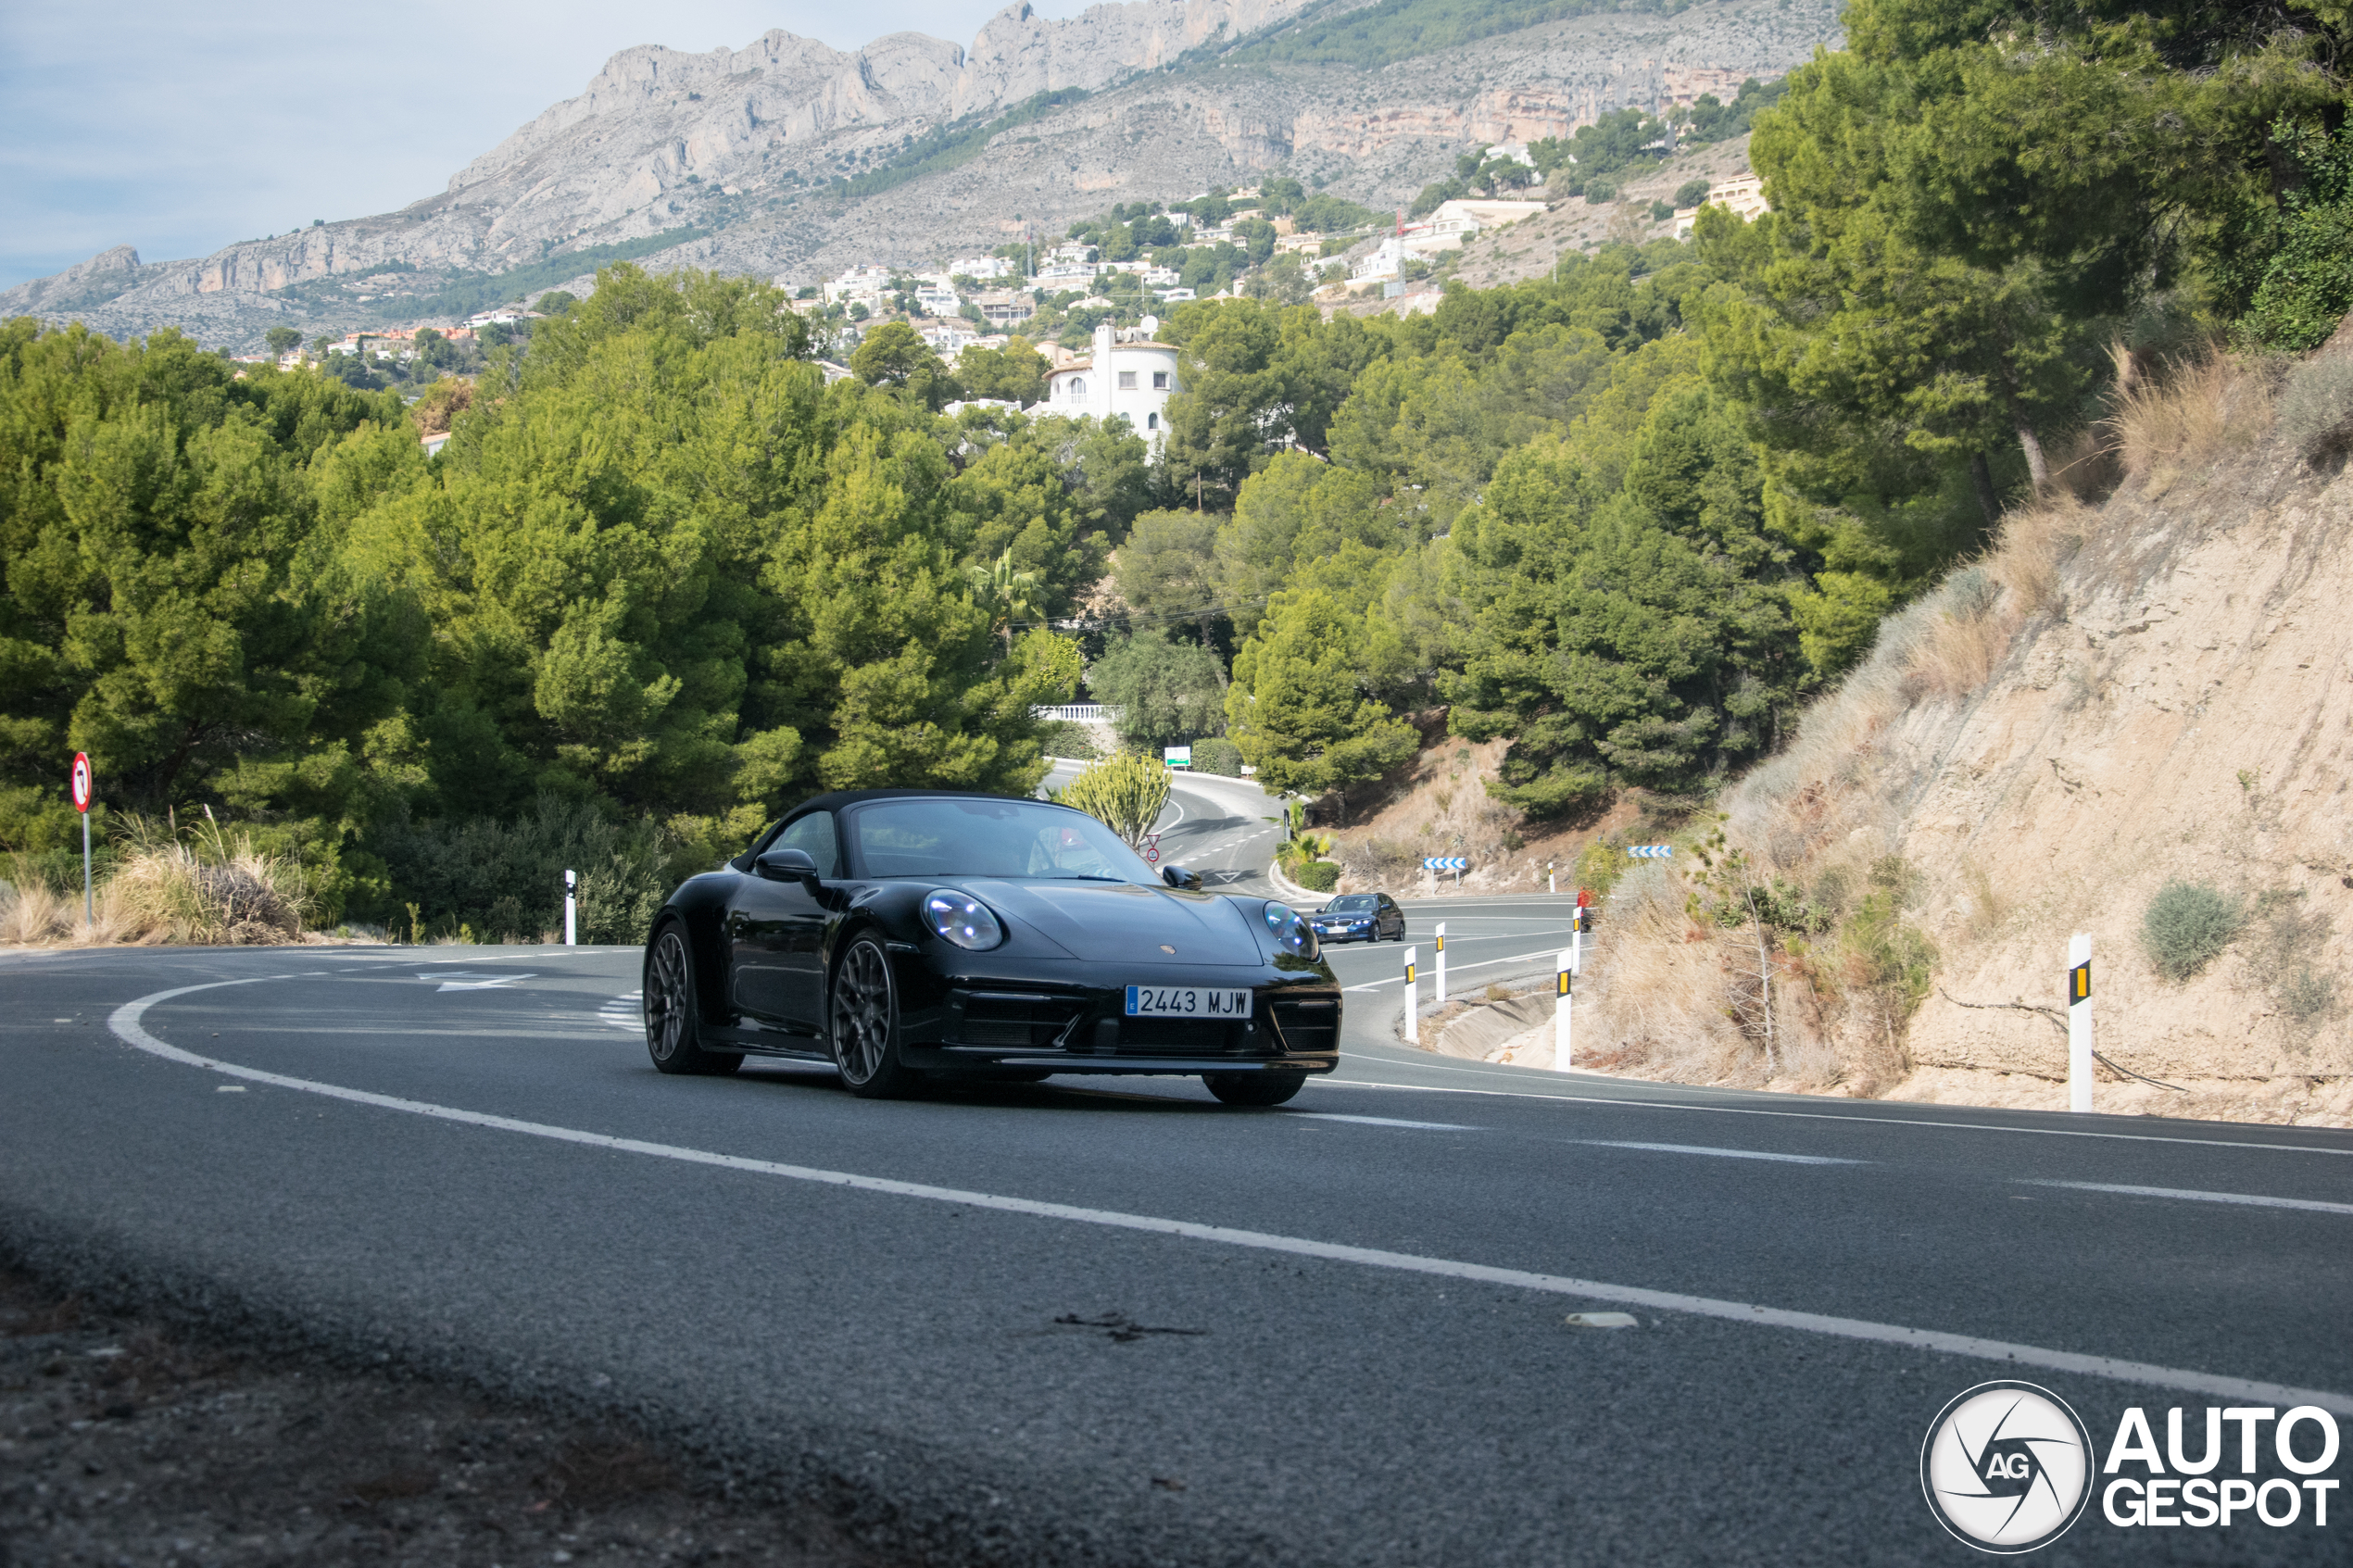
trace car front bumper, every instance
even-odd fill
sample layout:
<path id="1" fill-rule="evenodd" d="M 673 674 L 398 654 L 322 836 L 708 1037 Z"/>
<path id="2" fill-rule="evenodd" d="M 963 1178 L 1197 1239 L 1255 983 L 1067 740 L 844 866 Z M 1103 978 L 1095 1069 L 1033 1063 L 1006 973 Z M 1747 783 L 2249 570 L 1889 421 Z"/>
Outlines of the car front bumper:
<path id="1" fill-rule="evenodd" d="M 993 966 L 973 963 L 944 976 L 919 963 L 901 971 L 902 1058 L 912 1068 L 950 1071 L 1002 1069 L 1065 1073 L 1164 1074 L 1279 1072 L 1329 1073 L 1338 1066 L 1342 1006 L 1338 983 L 1320 963 L 1292 970 L 1139 966 L 1118 985 L 1074 983 L 1056 972 L 1068 966 L 1030 963 Z M 1252 989 L 1254 1002 L 1248 1019 L 1148 1019 L 1125 1016 L 1126 984 Z"/>

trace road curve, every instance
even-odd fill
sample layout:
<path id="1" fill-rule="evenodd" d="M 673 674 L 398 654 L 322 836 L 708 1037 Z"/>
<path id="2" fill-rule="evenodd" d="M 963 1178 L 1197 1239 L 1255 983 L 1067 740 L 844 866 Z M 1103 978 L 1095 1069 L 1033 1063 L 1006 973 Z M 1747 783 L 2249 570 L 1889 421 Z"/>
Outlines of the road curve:
<path id="1" fill-rule="evenodd" d="M 952 1562 L 1364 1564 L 1906 1562 L 1957 1553 L 1920 1500 L 1918 1454 L 1929 1421 L 1954 1394 L 1991 1377 L 2025 1377 L 2061 1394 L 2104 1447 L 2126 1406 L 2167 1406 L 2353 1407 L 2353 1136 L 2334 1131 L 2014 1113 L 1702 1090 L 1441 1060 L 1396 1045 L 1395 944 L 1335 954 L 1350 993 L 1343 1071 L 1275 1112 L 1221 1108 L 1189 1080 L 1129 1085 L 1075 1079 L 891 1103 L 853 1100 L 822 1071 L 756 1064 L 734 1080 L 657 1076 L 635 1031 L 635 952 L 611 949 L 147 949 L 0 957 L 0 1239 L 47 1270 L 193 1302 L 356 1353 L 623 1411 L 780 1492 L 865 1499 L 881 1533 Z M 2095 1508 L 2065 1544 L 2066 1561 L 2342 1562 L 2338 1524 L 2153 1535 L 2107 1524 Z M 1442 915 L 1457 973 L 1558 947 L 1561 902 L 1528 897 L 1410 905 L 1416 941 Z M 1189 848 L 1204 869 L 1248 870 L 1243 804 L 1186 783 L 1211 823 Z M 1576 1329 L 1567 1316 L 1628 1311 L 1635 1328 Z"/>

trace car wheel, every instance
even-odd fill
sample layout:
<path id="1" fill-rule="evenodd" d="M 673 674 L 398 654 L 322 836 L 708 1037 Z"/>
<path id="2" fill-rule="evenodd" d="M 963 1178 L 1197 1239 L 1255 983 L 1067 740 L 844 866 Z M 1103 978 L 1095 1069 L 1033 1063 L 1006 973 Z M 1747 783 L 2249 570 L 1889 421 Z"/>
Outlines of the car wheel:
<path id="1" fill-rule="evenodd" d="M 672 1074 L 722 1075 L 736 1073 L 742 1061 L 741 1054 L 704 1050 L 699 1040 L 699 1009 L 690 952 L 684 928 L 673 921 L 657 934 L 648 953 L 644 977 L 643 1009 L 648 1050 L 657 1071 Z"/>
<path id="2" fill-rule="evenodd" d="M 899 1020 L 895 985 L 885 950 L 872 935 L 862 935 L 852 942 L 836 972 L 829 1011 L 832 1054 L 845 1085 L 861 1098 L 889 1098 L 909 1093 L 920 1085 L 921 1074 L 904 1066 L 899 1059 Z"/>
<path id="3" fill-rule="evenodd" d="M 1204 1075 L 1203 1082 L 1213 1096 L 1226 1104 L 1241 1106 L 1272 1107 L 1287 1102 L 1298 1093 L 1306 1080 L 1305 1073 L 1214 1073 Z"/>

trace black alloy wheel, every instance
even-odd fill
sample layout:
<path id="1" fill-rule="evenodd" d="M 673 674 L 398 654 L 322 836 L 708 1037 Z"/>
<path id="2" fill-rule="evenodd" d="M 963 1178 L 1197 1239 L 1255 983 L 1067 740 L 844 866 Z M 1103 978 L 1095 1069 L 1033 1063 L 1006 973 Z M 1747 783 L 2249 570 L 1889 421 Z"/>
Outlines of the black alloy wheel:
<path id="1" fill-rule="evenodd" d="M 832 1054 L 845 1085 L 861 1098 L 890 1098 L 908 1094 L 921 1085 L 921 1074 L 900 1063 L 898 1051 L 899 1014 L 895 985 L 888 960 L 879 942 L 871 935 L 861 935 L 851 943 L 836 971 L 829 1010 Z"/>
<path id="2" fill-rule="evenodd" d="M 699 1010 L 691 959 L 683 927 L 673 922 L 657 934 L 645 968 L 643 1010 L 649 1054 L 658 1071 L 671 1074 L 722 1075 L 735 1073 L 741 1066 L 742 1054 L 705 1050 L 699 1043 Z"/>
<path id="3" fill-rule="evenodd" d="M 1272 1107 L 1287 1102 L 1298 1093 L 1307 1079 L 1304 1073 L 1271 1072 L 1250 1073 L 1212 1073 L 1203 1075 L 1204 1085 L 1219 1101 L 1230 1105 L 1254 1107 Z"/>

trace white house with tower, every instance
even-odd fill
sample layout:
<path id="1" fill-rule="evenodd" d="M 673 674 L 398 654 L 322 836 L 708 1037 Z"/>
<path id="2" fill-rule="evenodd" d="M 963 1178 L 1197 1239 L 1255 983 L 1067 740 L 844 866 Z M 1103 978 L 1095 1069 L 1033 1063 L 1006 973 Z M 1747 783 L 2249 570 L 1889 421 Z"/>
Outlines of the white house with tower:
<path id="1" fill-rule="evenodd" d="M 1046 408 L 1050 412 L 1102 419 L 1123 414 L 1156 452 L 1164 441 L 1164 409 L 1170 395 L 1181 389 L 1178 380 L 1178 350 L 1173 345 L 1154 341 L 1159 322 L 1148 314 L 1135 329 L 1119 330 L 1107 323 L 1096 328 L 1091 354 L 1059 366 L 1049 375 Z"/>

